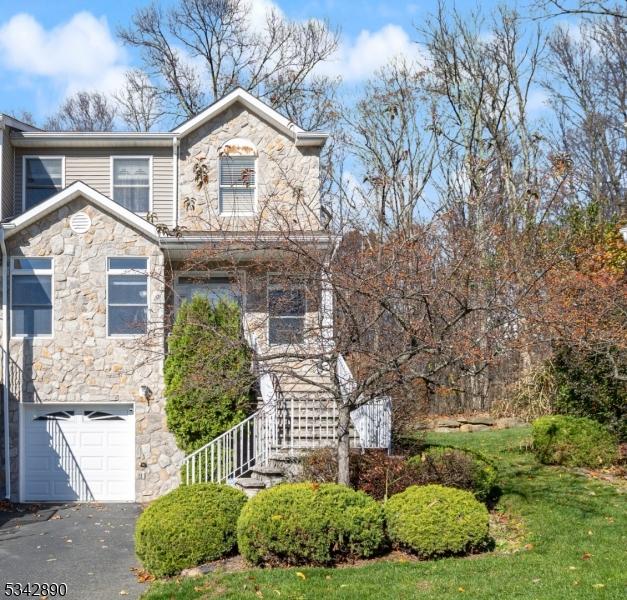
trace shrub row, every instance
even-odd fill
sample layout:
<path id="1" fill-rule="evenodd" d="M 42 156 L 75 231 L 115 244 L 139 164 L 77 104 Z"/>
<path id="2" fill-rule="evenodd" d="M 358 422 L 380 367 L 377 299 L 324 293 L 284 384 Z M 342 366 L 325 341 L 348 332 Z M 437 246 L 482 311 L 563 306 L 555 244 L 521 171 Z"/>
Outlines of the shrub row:
<path id="1" fill-rule="evenodd" d="M 378 553 L 390 542 L 396 547 L 408 550 L 423 558 L 470 553 L 484 548 L 489 541 L 487 509 L 469 492 L 437 485 L 411 486 L 382 505 L 364 493 L 336 484 L 299 483 L 281 485 L 262 492 L 247 502 L 242 493 L 228 486 L 209 484 L 183 486 L 152 503 L 139 518 L 135 534 L 137 554 L 148 571 L 159 577 L 175 574 L 186 568 L 223 557 L 234 551 L 236 546 L 248 561 L 257 565 L 330 565 L 345 559 L 368 558 Z"/>

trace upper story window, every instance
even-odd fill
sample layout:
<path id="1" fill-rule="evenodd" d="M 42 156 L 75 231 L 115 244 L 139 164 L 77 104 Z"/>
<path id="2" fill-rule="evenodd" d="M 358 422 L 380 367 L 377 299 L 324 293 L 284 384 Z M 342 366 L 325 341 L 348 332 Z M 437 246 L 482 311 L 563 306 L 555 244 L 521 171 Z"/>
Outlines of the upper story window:
<path id="1" fill-rule="evenodd" d="M 24 175 L 23 188 L 23 209 L 28 210 L 62 190 L 64 185 L 64 157 L 45 157 L 25 156 L 23 159 L 23 171 Z"/>
<path id="2" fill-rule="evenodd" d="M 112 199 L 116 202 L 135 213 L 149 213 L 151 209 L 151 166 L 152 162 L 150 157 L 112 157 Z"/>
<path id="3" fill-rule="evenodd" d="M 108 259 L 107 272 L 108 280 L 107 297 L 108 335 L 112 336 L 125 335 L 139 335 L 147 333 L 148 305 L 148 258 L 141 258 L 120 257 Z"/>
<path id="4" fill-rule="evenodd" d="M 52 335 L 52 314 L 53 310 L 52 297 L 52 276 L 53 270 L 51 258 L 13 258 L 11 266 L 11 317 L 12 335 L 22 337 L 30 337 Z"/>
<path id="5" fill-rule="evenodd" d="M 219 205 L 220 213 L 224 215 L 250 215 L 255 212 L 257 179 L 256 166 L 256 150 L 252 144 L 245 140 L 234 139 L 224 144 L 219 152 L 220 171 L 219 176 Z"/>

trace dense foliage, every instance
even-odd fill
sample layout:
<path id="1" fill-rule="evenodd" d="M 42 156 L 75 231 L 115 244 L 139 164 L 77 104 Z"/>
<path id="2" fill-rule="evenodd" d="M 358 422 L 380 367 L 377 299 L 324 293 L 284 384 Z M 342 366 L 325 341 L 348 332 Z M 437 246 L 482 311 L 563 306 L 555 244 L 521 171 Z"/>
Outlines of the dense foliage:
<path id="1" fill-rule="evenodd" d="M 578 467 L 600 467 L 610 465 L 617 459 L 618 453 L 616 439 L 602 425 L 588 418 L 557 415 L 538 418 L 533 424 L 533 442 L 534 450 L 541 463 Z"/>
<path id="2" fill-rule="evenodd" d="M 464 450 L 444 447 L 431 447 L 409 459 L 403 455 L 389 455 L 385 450 L 370 450 L 363 453 L 357 451 L 351 456 L 350 467 L 351 485 L 378 500 L 384 500 L 393 495 L 401 492 L 413 485 L 439 484 L 472 491 L 478 499 L 485 501 L 491 498 L 496 490 L 497 470 L 489 460 L 477 453 Z M 319 482 L 337 482 L 337 462 L 335 450 L 325 448 L 309 452 L 303 459 L 303 480 Z"/>
<path id="3" fill-rule="evenodd" d="M 582 352 L 568 346 L 562 346 L 555 354 L 552 362 L 556 387 L 555 408 L 558 413 L 591 418 L 603 424 L 621 439 L 627 439 L 627 382 L 614 376 L 614 370 L 617 365 L 624 370 L 625 357 L 615 347 L 606 352 Z"/>
<path id="4" fill-rule="evenodd" d="M 479 454 L 462 449 L 443 447 L 431 447 L 421 454 L 413 457 L 409 460 L 409 464 L 416 470 L 415 481 L 420 484 L 438 484 L 470 491 L 481 501 L 488 500 L 494 493 L 497 481 L 497 471 L 493 464 Z"/>
<path id="5" fill-rule="evenodd" d="M 178 311 L 172 331 L 168 339 L 168 355 L 165 362 L 164 375 L 166 386 L 166 410 L 169 430 L 175 435 L 178 446 L 186 452 L 190 452 L 207 443 L 243 419 L 250 405 L 251 359 L 250 350 L 242 338 L 240 310 L 235 302 L 221 301 L 215 304 L 202 296 L 196 296 L 189 302 L 184 302 Z"/>
<path id="6" fill-rule="evenodd" d="M 181 487 L 154 501 L 139 517 L 135 532 L 135 551 L 146 569 L 152 574 L 159 577 L 176 574 L 182 570 L 212 560 L 220 558 L 232 552 L 236 545 L 236 525 L 240 512 L 246 501 L 246 495 L 230 486 L 215 484 L 196 484 Z"/>
<path id="7" fill-rule="evenodd" d="M 485 506 L 475 499 L 473 495 L 466 491 L 437 485 L 411 486 L 403 492 L 392 497 L 384 506 L 389 539 L 397 546 L 408 550 L 423 558 L 429 558 L 470 553 L 482 550 L 489 544 L 489 515 Z"/>
<path id="8" fill-rule="evenodd" d="M 367 495 L 336 484 L 297 483 L 281 485 L 261 492 L 246 504 L 238 521 L 238 548 L 246 559 L 255 564 L 280 565 L 323 565 L 332 564 L 343 559 L 368 557 L 374 555 L 383 545 L 385 540 L 383 511 L 380 505 Z"/>

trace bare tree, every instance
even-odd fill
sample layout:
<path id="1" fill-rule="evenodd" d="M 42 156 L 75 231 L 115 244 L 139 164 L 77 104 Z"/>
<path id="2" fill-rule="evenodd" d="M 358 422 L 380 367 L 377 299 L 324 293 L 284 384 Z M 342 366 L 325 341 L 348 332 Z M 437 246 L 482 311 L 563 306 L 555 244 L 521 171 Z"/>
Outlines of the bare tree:
<path id="1" fill-rule="evenodd" d="M 245 0 L 179 0 L 170 8 L 164 9 L 155 3 L 136 11 L 131 27 L 120 29 L 119 35 L 125 43 L 140 50 L 144 69 L 159 90 L 161 97 L 171 116 L 187 118 L 194 116 L 208 103 L 220 98 L 238 86 L 252 92 L 308 129 L 320 126 L 327 116 L 322 110 L 321 100 L 337 83 L 325 77 L 314 77 L 314 69 L 334 52 L 338 43 L 338 34 L 322 21 L 292 22 L 272 10 L 268 11 L 262 31 L 254 31 L 249 16 L 249 3 Z"/>
<path id="2" fill-rule="evenodd" d="M 66 99 L 61 105 L 58 111 L 47 119 L 44 125 L 44 129 L 56 131 L 109 131 L 113 129 L 116 114 L 115 107 L 105 94 L 95 91 L 80 91 Z"/>
<path id="3" fill-rule="evenodd" d="M 160 93 L 143 71 L 135 69 L 126 72 L 124 86 L 114 96 L 120 117 L 133 131 L 150 131 L 163 116 L 164 112 L 161 103 Z"/>
<path id="4" fill-rule="evenodd" d="M 625 20 L 612 17 L 587 21 L 581 24 L 577 38 L 565 27 L 557 27 L 548 40 L 550 50 L 548 68 L 550 75 L 543 84 L 550 93 L 558 124 L 557 135 L 552 136 L 554 151 L 562 154 L 572 163 L 574 180 L 582 204 L 594 203 L 601 209 L 599 214 L 605 218 L 622 215 L 627 210 L 625 181 L 627 176 L 627 164 L 624 159 L 627 152 L 627 48 L 627 25 Z"/>
<path id="5" fill-rule="evenodd" d="M 600 16 L 612 17 L 622 19 L 627 18 L 627 13 L 624 6 L 613 0 L 538 0 L 535 5 L 544 11 L 543 18 L 569 15 Z"/>
<path id="6" fill-rule="evenodd" d="M 419 208 L 425 209 L 424 193 L 433 171 L 434 148 L 428 126 L 430 100 L 424 90 L 424 71 L 417 65 L 404 59 L 398 59 L 386 66 L 367 83 L 353 110 L 347 111 L 345 120 L 348 130 L 346 142 L 355 165 L 355 176 L 359 181 L 350 200 L 352 210 L 357 212 L 365 210 L 364 218 L 371 219 L 376 225 L 380 241 L 390 233 L 400 230 L 411 231 Z"/>

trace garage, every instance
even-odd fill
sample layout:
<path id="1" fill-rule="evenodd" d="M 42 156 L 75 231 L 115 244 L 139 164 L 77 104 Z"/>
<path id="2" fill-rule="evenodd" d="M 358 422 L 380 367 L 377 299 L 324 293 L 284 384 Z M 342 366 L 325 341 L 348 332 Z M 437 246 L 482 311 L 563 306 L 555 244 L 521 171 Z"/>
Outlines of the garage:
<path id="1" fill-rule="evenodd" d="M 31 406 L 23 405 L 21 419 L 22 444 L 21 453 L 21 497 L 23 501 L 97 501 L 116 502 L 135 501 L 135 475 L 134 456 L 135 420 L 133 406 L 128 404 L 40 404 Z"/>

